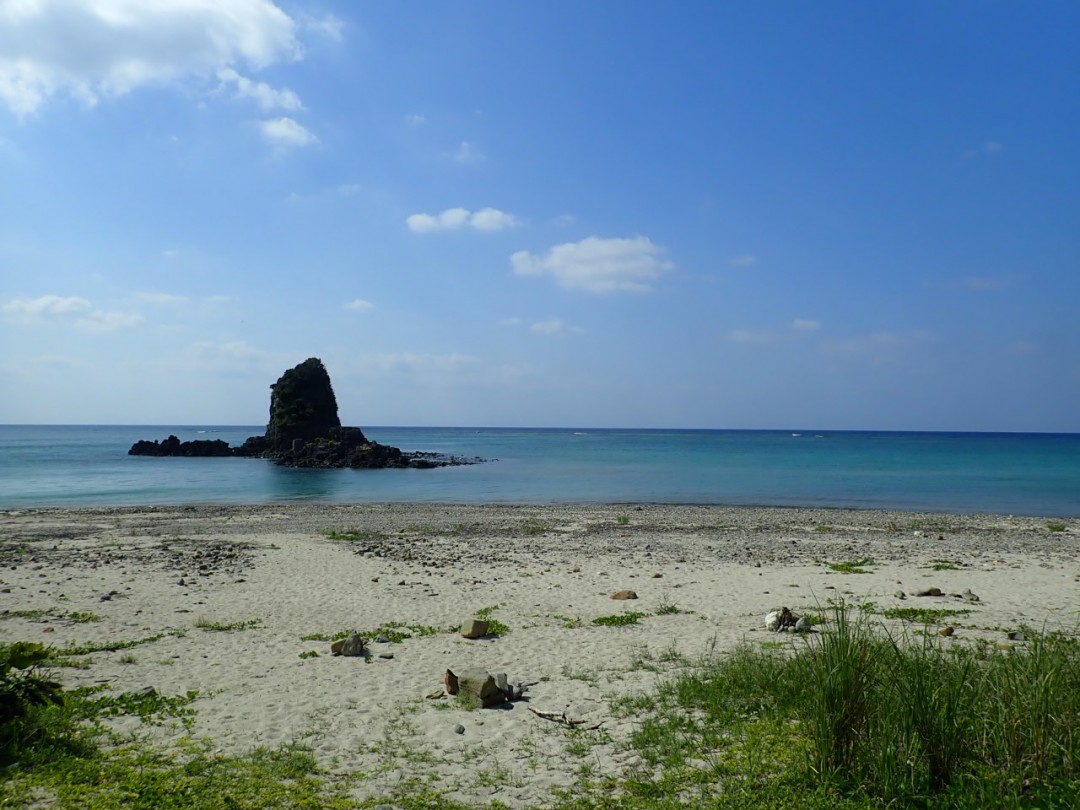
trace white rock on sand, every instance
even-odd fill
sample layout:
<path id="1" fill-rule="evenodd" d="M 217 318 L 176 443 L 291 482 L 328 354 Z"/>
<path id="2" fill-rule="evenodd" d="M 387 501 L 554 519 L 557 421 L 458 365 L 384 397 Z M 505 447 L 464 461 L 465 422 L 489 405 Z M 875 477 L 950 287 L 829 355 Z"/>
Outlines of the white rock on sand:
<path id="1" fill-rule="evenodd" d="M 600 726 L 589 756 L 595 776 L 618 775 L 634 758 L 624 746 L 636 721 L 612 716 L 610 697 L 647 690 L 689 661 L 742 643 L 777 640 L 762 628 L 765 614 L 786 605 L 799 614 L 822 611 L 835 598 L 894 606 L 967 608 L 948 644 L 979 634 L 997 638 L 1022 625 L 1076 628 L 1080 540 L 1074 530 L 1050 533 L 1041 519 L 820 510 L 644 506 L 291 506 L 0 511 L 0 611 L 47 611 L 45 618 L 10 617 L 0 623 L 0 639 L 54 644 L 134 640 L 182 630 L 128 649 L 94 654 L 91 668 L 59 671 L 67 687 L 107 682 L 116 693 L 152 687 L 164 695 L 200 691 L 193 735 L 211 737 L 224 752 L 306 738 L 324 768 L 368 774 L 358 789 L 363 795 L 387 795 L 405 777 L 432 775 L 452 799 L 481 803 L 494 797 L 512 806 L 544 803 L 553 789 L 573 787 L 583 759 L 568 750 L 568 729 L 527 708 Z M 446 671 L 479 669 L 530 685 L 525 701 L 475 712 L 427 695 L 440 691 Z M 350 630 L 368 635 L 366 657 L 330 656 L 330 641 L 302 638 Z M 462 621 L 493 605 L 488 617 L 509 626 L 504 634 L 469 640 L 460 636 Z M 399 624 L 439 629 L 394 643 L 375 641 L 373 630 Z M 628 626 L 597 626 L 592 619 L 629 612 L 649 614 Z M 980 601 L 948 597 L 898 599 L 931 586 L 950 594 L 975 593 Z M 865 574 L 838 574 L 825 563 L 868 559 Z M 184 731 L 168 726 L 151 731 L 164 746 Z M 633 589 L 638 600 L 613 603 L 612 592 Z M 75 612 L 95 613 L 101 621 L 74 623 Z M 933 570 L 934 561 L 947 560 L 959 570 Z"/>

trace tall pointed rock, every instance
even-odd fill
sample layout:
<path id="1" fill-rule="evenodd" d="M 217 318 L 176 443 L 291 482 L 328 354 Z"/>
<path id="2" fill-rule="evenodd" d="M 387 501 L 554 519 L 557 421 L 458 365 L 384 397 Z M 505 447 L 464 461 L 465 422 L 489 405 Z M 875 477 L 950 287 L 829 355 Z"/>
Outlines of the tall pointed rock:
<path id="1" fill-rule="evenodd" d="M 329 376 L 321 360 L 317 358 L 309 358 L 302 363 L 286 371 L 271 387 L 270 418 L 266 433 L 266 437 L 272 448 L 279 449 L 289 447 L 296 438 L 309 441 L 330 436 L 333 430 L 341 427 L 336 399 Z"/>

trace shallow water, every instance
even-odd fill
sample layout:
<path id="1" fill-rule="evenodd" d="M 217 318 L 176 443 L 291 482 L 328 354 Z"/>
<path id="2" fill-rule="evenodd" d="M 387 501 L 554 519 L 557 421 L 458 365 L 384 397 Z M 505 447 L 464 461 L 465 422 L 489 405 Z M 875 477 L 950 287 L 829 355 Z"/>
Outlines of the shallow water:
<path id="1" fill-rule="evenodd" d="M 369 438 L 407 450 L 423 450 L 490 459 L 487 463 L 430 470 L 292 470 L 259 459 L 130 457 L 126 451 L 137 439 L 163 439 L 172 432 L 183 440 L 221 438 L 235 445 L 263 430 L 262 426 L 0 426 L 0 507 L 292 502 L 603 503 L 681 503 L 873 508 L 918 511 L 1080 516 L 1080 435 L 863 432 L 436 428 L 364 428 Z"/>

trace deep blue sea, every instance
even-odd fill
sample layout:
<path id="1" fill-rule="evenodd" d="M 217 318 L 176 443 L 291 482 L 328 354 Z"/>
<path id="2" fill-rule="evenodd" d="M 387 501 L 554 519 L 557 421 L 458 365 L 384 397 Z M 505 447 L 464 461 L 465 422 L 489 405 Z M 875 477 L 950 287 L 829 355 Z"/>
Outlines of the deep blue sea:
<path id="1" fill-rule="evenodd" d="M 188 503 L 246 504 L 281 502 L 610 503 L 656 503 L 828 507 L 1080 517 L 1080 434 L 1001 434 L 889 432 L 449 428 L 365 427 L 368 438 L 408 450 L 422 450 L 490 459 L 489 463 L 427 470 L 287 470 L 262 459 L 130 457 L 126 452 L 137 439 L 163 439 L 172 432 L 183 440 L 221 438 L 234 445 L 264 430 L 263 426 L 0 426 L 0 508 L 52 506 L 146 505 Z"/>

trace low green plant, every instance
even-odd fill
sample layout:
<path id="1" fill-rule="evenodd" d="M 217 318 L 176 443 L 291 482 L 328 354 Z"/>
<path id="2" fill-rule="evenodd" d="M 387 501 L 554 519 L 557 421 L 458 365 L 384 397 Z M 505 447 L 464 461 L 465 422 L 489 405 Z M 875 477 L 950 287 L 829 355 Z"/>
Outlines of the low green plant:
<path id="1" fill-rule="evenodd" d="M 1046 524 L 1048 531 L 1053 533 L 1064 532 L 1068 526 L 1062 521 L 1050 521 Z"/>
<path id="2" fill-rule="evenodd" d="M 497 604 L 478 609 L 475 614 L 476 618 L 488 622 L 488 635 L 502 636 L 509 632 L 509 626 L 492 616 L 493 612 L 501 606 Z"/>
<path id="3" fill-rule="evenodd" d="M 594 618 L 592 623 L 601 626 L 625 626 L 637 624 L 641 618 L 645 617 L 650 614 L 642 612 L 631 612 L 606 616 L 602 616 Z"/>
<path id="4" fill-rule="evenodd" d="M 21 618 L 31 620 L 38 620 L 48 615 L 50 611 L 38 609 L 27 609 L 11 610 L 5 609 L 0 614 L 0 620 Z"/>
<path id="5" fill-rule="evenodd" d="M 310 650 L 299 653 L 299 658 L 304 659 L 319 657 L 319 653 L 314 650 Z"/>
<path id="6" fill-rule="evenodd" d="M 384 533 L 364 530 L 330 530 L 328 529 L 319 531 L 325 537 L 332 540 L 352 543 L 359 542 L 369 542 L 383 540 L 387 537 Z"/>
<path id="7" fill-rule="evenodd" d="M 654 611 L 655 615 L 671 615 L 678 614 L 683 612 L 678 606 L 669 602 L 665 601 L 660 603 Z"/>
<path id="8" fill-rule="evenodd" d="M 576 617 L 561 615 L 555 615 L 554 618 L 561 622 L 563 629 L 576 629 L 583 626 L 583 622 L 580 617 Z"/>
<path id="9" fill-rule="evenodd" d="M 257 618 L 229 623 L 216 621 L 210 619 L 205 617 L 201 617 L 196 620 L 195 626 L 206 631 L 221 632 L 228 632 L 239 631 L 257 628 L 262 625 L 262 620 Z"/>
<path id="10" fill-rule="evenodd" d="M 49 649 L 41 644 L 29 642 L 17 642 L 10 644 L 0 644 L 0 728 L 5 734 L 36 708 L 50 704 L 62 703 L 63 690 L 59 682 L 49 679 L 46 668 L 50 653 Z M 4 740 L 0 736 L 0 745 Z"/>
<path id="11" fill-rule="evenodd" d="M 553 525 L 536 518 L 530 518 L 523 522 L 521 526 L 522 533 L 528 536 L 534 536 L 543 534 L 553 529 Z"/>
<path id="12" fill-rule="evenodd" d="M 836 572 L 846 574 L 865 574 L 870 572 L 865 569 L 865 566 L 873 565 L 874 561 L 870 558 L 863 558 L 857 561 L 826 562 L 827 567 Z"/>
<path id="13" fill-rule="evenodd" d="M 923 624 L 933 624 L 947 618 L 968 615 L 974 611 L 967 609 L 931 608 L 900 607 L 894 607 L 875 612 L 885 618 Z"/>
<path id="14" fill-rule="evenodd" d="M 74 623 L 91 623 L 101 621 L 101 617 L 91 612 L 86 612 L 74 611 L 66 615 L 66 618 Z"/>
<path id="15" fill-rule="evenodd" d="M 944 559 L 936 558 L 930 560 L 927 568 L 936 571 L 941 571 L 962 570 L 962 566 L 956 562 Z"/>
<path id="16" fill-rule="evenodd" d="M 627 526 L 630 522 L 630 516 L 624 513 L 618 515 L 616 519 L 619 526 Z"/>
<path id="17" fill-rule="evenodd" d="M 161 633 L 139 639 L 113 641 L 109 642 L 91 642 L 84 644 L 74 644 L 51 651 L 52 658 L 49 662 L 53 665 L 57 665 L 57 660 L 69 656 L 83 656 L 98 652 L 113 652 L 155 642 L 170 635 L 180 635 L 177 631 L 166 633 Z"/>

